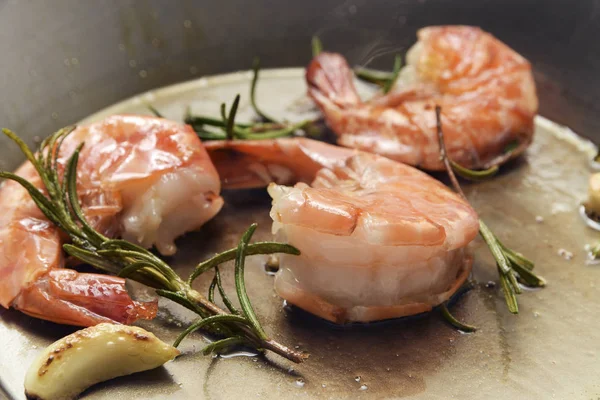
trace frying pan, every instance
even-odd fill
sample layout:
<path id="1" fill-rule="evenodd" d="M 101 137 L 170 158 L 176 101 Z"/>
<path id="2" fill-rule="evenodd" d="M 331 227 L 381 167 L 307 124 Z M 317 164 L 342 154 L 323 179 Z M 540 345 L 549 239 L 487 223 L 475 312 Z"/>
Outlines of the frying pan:
<path id="1" fill-rule="evenodd" d="M 304 66 L 310 57 L 310 38 L 318 34 L 326 48 L 344 54 L 351 64 L 363 64 L 374 68 L 389 69 L 395 54 L 405 52 L 415 41 L 415 32 L 420 27 L 439 24 L 474 24 L 492 33 L 532 62 L 540 100 L 540 114 L 569 127 L 592 140 L 600 140 L 600 50 L 596 40 L 600 35 L 600 0 L 530 0 L 476 0 L 462 1 L 440 0 L 352 0 L 348 1 L 314 0 L 287 2 L 273 0 L 181 1 L 153 0 L 106 0 L 93 2 L 72 0 L 34 1 L 5 1 L 0 2 L 0 52 L 3 56 L 0 71 L 0 123 L 20 134 L 30 145 L 58 128 L 75 122 L 104 107 L 144 91 L 204 76 L 248 69 L 254 56 L 260 56 L 264 68 Z M 364 326 L 350 333 L 333 329 L 327 334 L 334 338 L 345 334 L 380 348 L 387 346 L 393 327 L 385 325 L 383 339 Z M 23 160 L 5 138 L 0 138 L 0 168 L 13 169 Z M 60 334 L 62 328 L 33 322 L 18 322 L 29 329 L 51 328 Z M 401 393 L 387 390 L 380 393 L 382 397 L 409 396 L 423 391 Z M 428 322 L 416 322 L 415 335 L 427 330 Z M 164 373 L 158 372 L 149 378 L 164 379 Z M 308 327 L 319 323 L 309 318 Z M 212 233 L 219 234 L 219 227 L 212 227 Z M 165 392 L 157 391 L 155 397 L 160 398 Z M 236 205 L 248 204 L 238 198 Z M 578 393 L 597 394 L 592 390 Z M 254 212 L 251 200 L 250 215 Z"/>

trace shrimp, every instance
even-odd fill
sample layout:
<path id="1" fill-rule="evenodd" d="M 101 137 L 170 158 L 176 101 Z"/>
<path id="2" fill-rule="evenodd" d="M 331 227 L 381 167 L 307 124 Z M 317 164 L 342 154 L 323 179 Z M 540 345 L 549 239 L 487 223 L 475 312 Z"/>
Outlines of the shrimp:
<path id="1" fill-rule="evenodd" d="M 208 142 L 206 147 L 226 188 L 268 186 L 268 191 L 273 200 L 270 214 L 273 220 L 273 233 L 280 235 L 301 251 L 301 256 L 282 256 L 275 280 L 275 291 L 290 303 L 323 318 L 336 323 L 373 321 L 410 315 L 428 311 L 448 299 L 464 282 L 471 270 L 472 258 L 466 247 L 478 233 L 478 217 L 470 205 L 439 182 L 417 169 L 375 154 L 331 145 L 303 138 L 252 141 Z M 293 187 L 283 186 L 295 182 Z"/>
<path id="2" fill-rule="evenodd" d="M 443 165 L 439 158 L 435 115 L 430 111 L 437 105 L 441 106 L 445 137 L 450 158 L 465 167 L 473 169 L 484 169 L 501 164 L 523 153 L 532 141 L 534 130 L 533 120 L 538 108 L 536 90 L 529 62 L 490 34 L 475 27 L 463 26 L 426 27 L 418 31 L 418 41 L 408 52 L 406 58 L 407 64 L 401 71 L 392 92 L 365 102 L 361 101 L 354 86 L 352 73 L 345 59 L 340 54 L 322 53 L 313 59 L 306 71 L 308 92 L 322 111 L 328 125 L 338 136 L 338 144 L 371 152 L 427 170 L 443 170 Z"/>
<path id="3" fill-rule="evenodd" d="M 146 247 L 155 246 L 163 254 L 173 254 L 176 250 L 174 239 L 184 233 L 198 228 L 217 213 L 223 205 L 218 176 L 201 142 L 191 128 L 162 119 L 139 116 L 113 116 L 97 123 L 76 128 L 61 145 L 58 161 L 59 173 L 63 173 L 68 160 L 76 147 L 84 141 L 77 170 L 78 194 L 85 216 L 95 229 L 109 237 L 122 237 Z M 0 205 L 5 212 L 0 217 L 0 306 L 12 307 L 35 317 L 66 324 L 88 326 L 103 322 L 130 323 L 139 318 L 151 319 L 157 314 L 156 302 L 142 303 L 133 301 L 127 292 L 124 279 L 63 269 L 62 245 L 66 240 L 52 223 L 48 221 L 25 190 L 14 181 L 5 181 L 0 191 Z M 15 172 L 42 189 L 41 180 L 32 164 L 27 162 Z"/>

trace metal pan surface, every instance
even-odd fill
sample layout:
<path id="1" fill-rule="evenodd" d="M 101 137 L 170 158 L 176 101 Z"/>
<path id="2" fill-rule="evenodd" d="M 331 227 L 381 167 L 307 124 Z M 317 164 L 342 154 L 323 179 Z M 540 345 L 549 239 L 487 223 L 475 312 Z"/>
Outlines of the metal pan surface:
<path id="1" fill-rule="evenodd" d="M 519 298 L 520 315 L 508 313 L 500 287 L 489 283 L 498 279 L 493 260 L 480 239 L 474 244 L 477 287 L 462 298 L 453 309 L 456 316 L 480 328 L 475 334 L 461 334 L 446 324 L 437 312 L 410 318 L 365 325 L 338 327 L 293 308 L 284 307 L 272 287 L 272 277 L 264 272 L 264 258 L 252 257 L 247 265 L 247 290 L 267 331 L 280 341 L 312 353 L 308 362 L 297 366 L 270 354 L 266 358 L 240 354 L 235 357 L 219 358 L 204 357 L 197 351 L 205 344 L 200 335 L 193 335 L 182 344 L 183 355 L 163 368 L 99 384 L 84 394 L 85 399 L 143 399 L 315 398 L 506 399 L 545 399 L 552 398 L 587 399 L 599 397 L 600 310 L 600 266 L 588 264 L 584 245 L 598 241 L 599 235 L 585 226 L 576 209 L 585 196 L 594 146 L 564 128 L 538 116 L 535 139 L 526 156 L 506 168 L 491 181 L 464 186 L 470 200 L 483 219 L 506 244 L 535 260 L 537 271 L 549 281 L 544 290 L 523 293 Z M 231 102 L 237 93 L 241 93 L 240 119 L 252 117 L 248 99 L 250 72 L 244 72 L 201 79 L 152 91 L 108 108 L 82 121 L 87 122 L 115 113 L 149 113 L 145 105 L 151 104 L 167 117 L 180 121 L 188 104 L 194 113 L 218 115 L 220 102 Z M 227 205 L 213 221 L 178 241 L 179 252 L 168 260 L 184 277 L 197 261 L 234 245 L 248 224 L 259 222 L 256 240 L 270 239 L 270 199 L 264 190 L 225 193 Z M 14 311 L 0 309 L 0 386 L 8 398 L 23 399 L 23 378 L 30 363 L 40 349 L 74 329 L 36 320 Z M 306 95 L 302 69 L 263 70 L 258 89 L 258 101 L 268 113 L 296 120 L 317 115 Z M 177 306 L 161 300 L 158 319 L 142 325 L 166 341 L 172 341 L 193 317 Z M 131 284 L 136 296 L 151 295 L 150 290 Z M 8 145 L 0 150 L 1 159 L 17 150 Z M 222 269 L 224 281 L 231 282 L 232 270 Z M 208 277 L 197 285 L 204 290 Z M 367 95 L 369 88 L 361 85 L 361 91 Z"/>

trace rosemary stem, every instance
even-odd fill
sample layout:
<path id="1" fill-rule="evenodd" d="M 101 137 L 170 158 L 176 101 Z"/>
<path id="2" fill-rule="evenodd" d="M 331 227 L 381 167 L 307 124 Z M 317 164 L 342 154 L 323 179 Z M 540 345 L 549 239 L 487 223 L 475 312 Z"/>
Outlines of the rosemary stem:
<path id="1" fill-rule="evenodd" d="M 254 337 L 260 347 L 266 350 L 269 350 L 295 363 L 301 363 L 308 358 L 308 354 L 296 351 L 270 338 L 261 339 L 256 336 L 252 329 L 241 325 L 240 327 L 248 336 Z M 208 301 L 205 296 L 193 289 L 188 287 L 186 290 L 186 297 L 192 302 L 208 309 L 216 315 L 231 315 L 219 307 L 215 304 Z"/>
<path id="2" fill-rule="evenodd" d="M 258 243 L 249 244 L 246 250 L 246 255 L 248 256 L 262 254 L 282 253 L 296 255 L 300 254 L 299 250 L 288 244 L 272 242 L 256 242 Z M 187 282 L 190 284 L 199 276 L 203 273 L 221 264 L 235 259 L 236 255 L 237 249 L 231 249 L 213 256 L 213 257 L 198 264 L 189 278 Z"/>

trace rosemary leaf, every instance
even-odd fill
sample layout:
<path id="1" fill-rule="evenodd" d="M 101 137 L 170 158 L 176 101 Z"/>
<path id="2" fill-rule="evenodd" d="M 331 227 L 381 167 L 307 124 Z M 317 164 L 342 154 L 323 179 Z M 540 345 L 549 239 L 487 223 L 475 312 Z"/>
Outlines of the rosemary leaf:
<path id="1" fill-rule="evenodd" d="M 215 281 L 218 288 L 220 294 L 225 305 L 232 314 L 240 314 L 238 310 L 235 307 L 227 295 L 222 285 L 220 274 L 218 267 L 215 267 Z"/>
<path id="2" fill-rule="evenodd" d="M 178 292 L 170 291 L 172 290 L 157 289 L 156 292 L 159 296 L 164 297 L 178 304 L 195 312 L 199 315 L 204 318 L 208 317 L 210 315 L 204 309 L 200 307 L 195 303 L 189 300 L 184 294 Z"/>
<path id="3" fill-rule="evenodd" d="M 402 63 L 402 59 L 401 55 L 396 55 L 394 61 L 394 65 L 392 74 L 391 79 L 388 80 L 383 87 L 383 93 L 386 94 L 391 90 L 395 83 L 399 75 L 401 69 Z"/>
<path id="4" fill-rule="evenodd" d="M 47 180 L 47 176 L 46 171 L 41 164 L 37 162 L 37 160 L 32 152 L 24 141 L 17 135 L 9 129 L 3 128 L 2 132 L 18 145 L 22 152 L 26 157 L 33 165 L 37 171 L 45 186 L 49 186 L 49 182 Z"/>
<path id="5" fill-rule="evenodd" d="M 526 269 L 530 271 L 534 270 L 534 263 L 525 257 L 521 254 L 513 251 L 505 246 L 499 240 L 498 243 L 507 257 L 513 264 L 517 264 Z"/>
<path id="6" fill-rule="evenodd" d="M 474 332 L 478 329 L 471 325 L 465 324 L 461 322 L 452 315 L 448 309 L 446 301 L 439 306 L 439 307 L 444 319 L 454 327 L 459 330 L 465 332 Z"/>
<path id="7" fill-rule="evenodd" d="M 76 169 L 81 149 L 84 145 L 82 142 L 76 149 L 68 162 L 65 174 L 64 180 L 66 183 L 66 191 L 68 195 L 69 203 L 76 218 L 81 225 L 86 235 L 95 243 L 100 243 L 109 239 L 102 235 L 89 225 L 84 215 L 79 202 L 77 194 L 76 185 L 77 174 Z"/>
<path id="8" fill-rule="evenodd" d="M 64 244 L 63 247 L 66 253 L 80 260 L 105 272 L 112 274 L 118 274 L 120 270 L 115 264 L 93 252 L 85 249 L 83 249 L 71 244 Z"/>
<path id="9" fill-rule="evenodd" d="M 118 272 L 117 276 L 124 278 L 129 278 L 133 273 L 137 272 L 142 269 L 148 267 L 152 267 L 148 262 L 144 261 L 140 261 L 138 262 L 134 262 L 129 264 Z"/>
<path id="10" fill-rule="evenodd" d="M 502 273 L 500 273 L 500 280 L 505 296 L 506 303 L 510 312 L 514 314 L 518 314 L 519 310 L 514 288 L 511 283 L 506 276 Z"/>
<path id="11" fill-rule="evenodd" d="M 475 181 L 480 181 L 488 179 L 496 175 L 499 170 L 499 166 L 494 166 L 488 169 L 484 170 L 472 170 L 461 166 L 457 163 L 453 161 L 450 161 L 452 167 L 457 174 L 463 178 L 468 180 Z"/>
<path id="12" fill-rule="evenodd" d="M 521 264 L 512 262 L 511 260 L 512 267 L 518 275 L 518 280 L 522 282 L 527 286 L 532 287 L 545 287 L 547 282 L 543 278 L 538 276 L 533 272 L 531 270 L 524 267 Z"/>
<path id="13" fill-rule="evenodd" d="M 186 337 L 191 333 L 201 328 L 212 324 L 232 322 L 235 322 L 243 324 L 247 324 L 249 322 L 244 317 L 233 315 L 227 314 L 229 315 L 216 315 L 205 318 L 201 318 L 189 326 L 178 336 L 173 345 L 174 347 L 178 347 L 182 340 Z"/>
<path id="14" fill-rule="evenodd" d="M 215 118 L 204 116 L 195 116 L 187 115 L 185 121 L 186 123 L 190 125 L 202 126 L 207 125 L 209 126 L 225 128 L 226 127 L 226 123 L 227 117 L 225 116 L 224 120 L 220 120 Z M 243 128 L 248 128 L 252 126 L 252 124 L 236 123 L 237 126 Z M 223 102 L 222 107 L 225 107 L 225 104 Z"/>
<path id="15" fill-rule="evenodd" d="M 354 72 L 357 78 L 381 87 L 384 94 L 388 93 L 394 85 L 399 75 L 402 65 L 402 59 L 401 55 L 396 55 L 394 59 L 394 64 L 392 72 L 383 71 L 362 67 L 355 67 Z"/>
<path id="16" fill-rule="evenodd" d="M 271 139 L 290 136 L 297 130 L 305 127 L 309 123 L 313 121 L 309 120 L 305 120 L 298 123 L 290 125 L 282 129 L 267 131 L 259 133 L 253 133 L 245 131 L 239 131 L 237 136 L 241 139 L 250 140 L 258 140 Z"/>
<path id="17" fill-rule="evenodd" d="M 377 85 L 383 88 L 387 83 L 393 79 L 393 72 L 382 71 L 363 67 L 355 67 L 354 72 L 357 78 Z"/>
<path id="18" fill-rule="evenodd" d="M 213 303 L 215 302 L 214 299 L 214 293 L 217 283 L 217 268 L 215 268 L 215 275 L 212 280 L 208 290 L 208 300 Z"/>
<path id="19" fill-rule="evenodd" d="M 246 249 L 246 255 L 248 256 L 262 254 L 266 254 L 281 253 L 295 255 L 300 255 L 300 251 L 292 245 L 274 242 L 256 242 L 258 243 L 249 244 Z M 189 277 L 187 282 L 191 285 L 196 278 L 205 272 L 219 265 L 232 260 L 236 258 L 237 249 L 231 249 L 215 255 L 211 258 L 200 263 L 195 267 L 194 271 Z"/>
<path id="20" fill-rule="evenodd" d="M 156 108 L 149 104 L 148 103 L 147 107 L 151 113 L 155 115 L 156 117 L 160 118 L 164 118 L 164 117 Z"/>
<path id="21" fill-rule="evenodd" d="M 252 107 L 257 115 L 265 122 L 272 123 L 276 123 L 277 121 L 260 110 L 255 100 L 257 83 L 258 82 L 260 67 L 260 61 L 259 57 L 255 57 L 253 61 L 253 68 L 252 66 L 253 73 L 253 77 L 251 83 L 250 94 L 250 98 Z"/>
<path id="22" fill-rule="evenodd" d="M 20 184 L 29 194 L 38 207 L 49 220 L 56 225 L 61 225 L 60 217 L 57 215 L 52 203 L 44 196 L 42 192 L 25 179 L 13 173 L 4 171 L 0 171 L 0 178 L 10 179 Z"/>
<path id="23" fill-rule="evenodd" d="M 232 105 L 229 113 L 226 120 L 227 121 L 226 126 L 226 135 L 228 140 L 232 140 L 234 137 L 234 128 L 235 124 L 234 124 L 237 111 L 239 104 L 240 98 L 240 94 L 236 95 L 236 96 Z"/>
<path id="24" fill-rule="evenodd" d="M 321 41 L 319 37 L 315 35 L 314 37 L 313 35 L 311 42 L 312 54 L 313 58 L 319 55 L 323 50 L 322 42 Z"/>
<path id="25" fill-rule="evenodd" d="M 246 340 L 240 336 L 231 337 L 219 340 L 211 343 L 202 349 L 203 354 L 206 355 L 213 353 L 218 353 L 226 349 L 246 343 Z"/>
<path id="26" fill-rule="evenodd" d="M 252 224 L 242 237 L 238 245 L 237 253 L 235 263 L 235 281 L 238 298 L 244 314 L 253 328 L 257 335 L 262 340 L 266 340 L 267 336 L 259 322 L 246 291 L 244 277 L 244 269 L 247 246 L 257 226 L 256 224 Z"/>

